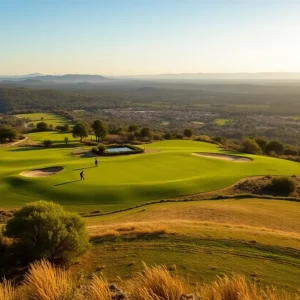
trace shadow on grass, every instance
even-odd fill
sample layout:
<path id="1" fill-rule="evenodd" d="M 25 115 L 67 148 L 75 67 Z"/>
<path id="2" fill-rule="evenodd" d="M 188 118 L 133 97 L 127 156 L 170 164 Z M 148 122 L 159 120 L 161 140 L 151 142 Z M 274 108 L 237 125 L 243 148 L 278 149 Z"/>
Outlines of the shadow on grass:
<path id="1" fill-rule="evenodd" d="M 86 169 L 95 168 L 97 167 L 95 166 L 90 166 L 92 167 L 79 168 L 71 170 L 73 171 L 77 171 Z"/>
<path id="2" fill-rule="evenodd" d="M 39 150 L 43 150 L 47 149 L 47 148 L 39 146 L 40 147 L 23 146 L 18 146 L 20 147 L 8 150 L 10 152 L 19 152 L 24 151 Z"/>
<path id="3" fill-rule="evenodd" d="M 76 182 L 81 181 L 80 179 L 76 180 L 75 180 L 67 182 L 56 184 L 53 186 L 59 186 L 69 184 Z"/>

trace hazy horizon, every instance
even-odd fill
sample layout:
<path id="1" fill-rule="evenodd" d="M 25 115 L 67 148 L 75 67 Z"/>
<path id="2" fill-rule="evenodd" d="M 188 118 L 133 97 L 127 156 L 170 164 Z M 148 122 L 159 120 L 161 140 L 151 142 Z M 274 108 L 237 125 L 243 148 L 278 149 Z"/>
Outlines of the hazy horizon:
<path id="1" fill-rule="evenodd" d="M 214 74 L 259 73 L 300 73 L 300 38 L 298 32 L 300 25 L 300 1 L 294 0 L 263 0 L 227 1 L 217 0 L 157 1 L 120 0 L 102 1 L 41 1 L 33 0 L 23 1 L 19 0 L 7 2 L 0 0 L 0 26 L 5 29 L 0 32 L 2 44 L 0 49 L 1 59 L 0 72 L 2 76 L 23 75 L 35 73 L 59 75 L 68 74 L 91 74 L 107 76 L 120 76 L 185 74 L 206 73 Z"/>

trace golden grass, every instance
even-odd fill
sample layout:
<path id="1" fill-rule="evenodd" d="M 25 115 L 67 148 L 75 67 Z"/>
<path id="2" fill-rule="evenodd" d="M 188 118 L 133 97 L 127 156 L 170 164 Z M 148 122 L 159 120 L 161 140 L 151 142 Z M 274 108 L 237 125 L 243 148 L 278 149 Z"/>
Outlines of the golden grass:
<path id="1" fill-rule="evenodd" d="M 259 289 L 256 284 L 248 283 L 244 276 L 240 275 L 234 275 L 230 276 L 224 276 L 223 278 L 219 278 L 211 284 L 206 284 L 198 286 L 196 294 L 201 300 L 266 300 L 300 300 L 300 295 L 290 295 L 284 292 L 278 292 L 273 288 L 268 288 L 264 290 Z"/>
<path id="2" fill-rule="evenodd" d="M 126 283 L 126 290 L 129 296 L 128 299 L 137 300 L 177 300 L 190 299 L 213 300 L 300 300 L 300 294 L 296 294 L 292 295 L 285 292 L 279 292 L 272 288 L 261 289 L 254 283 L 250 283 L 241 275 L 236 275 L 220 277 L 215 281 L 209 284 L 198 285 L 196 288 L 191 286 L 184 280 L 176 274 L 172 275 L 165 266 L 161 265 L 150 267 L 144 266 L 144 271 L 139 273 L 131 280 Z M 16 290 L 10 282 L 4 279 L 0 286 L 0 300 L 104 300 L 115 299 L 110 291 L 108 283 L 105 278 L 94 275 L 91 281 L 82 290 L 82 286 L 76 286 L 69 273 L 62 269 L 53 266 L 48 262 L 42 259 L 42 261 L 31 264 L 23 282 Z M 187 292 L 192 294 L 187 295 Z"/>
<path id="3" fill-rule="evenodd" d="M 133 235 L 137 236 L 146 235 L 157 235 L 167 233 L 167 226 L 159 222 L 126 222 L 124 223 L 108 225 L 97 225 L 88 227 L 89 232 L 92 239 L 97 238 L 108 237 L 129 236 L 127 235 L 133 236 Z"/>
<path id="4" fill-rule="evenodd" d="M 160 300 L 164 299 L 169 300 L 178 300 L 185 291 L 186 285 L 177 275 L 172 276 L 165 266 L 155 266 L 150 268 L 144 265 L 144 270 L 142 273 L 138 273 L 136 277 L 129 282 L 128 287 L 130 294 L 130 299 L 141 300 Z"/>
<path id="5" fill-rule="evenodd" d="M 0 283 L 0 300 L 17 300 L 17 295 L 15 290 L 11 282 L 4 279 L 2 283 Z"/>
<path id="6" fill-rule="evenodd" d="M 71 300 L 80 299 L 79 294 L 75 287 L 72 279 L 70 273 L 61 268 L 57 268 L 53 266 L 46 260 L 41 261 L 32 263 L 29 268 L 28 272 L 25 276 L 24 283 L 24 299 L 37 300 Z"/>
<path id="7" fill-rule="evenodd" d="M 106 300 L 111 299 L 111 293 L 109 289 L 108 282 L 102 277 L 98 277 L 98 276 L 94 274 L 91 283 L 89 284 L 88 291 L 88 299 L 91 300 Z"/>

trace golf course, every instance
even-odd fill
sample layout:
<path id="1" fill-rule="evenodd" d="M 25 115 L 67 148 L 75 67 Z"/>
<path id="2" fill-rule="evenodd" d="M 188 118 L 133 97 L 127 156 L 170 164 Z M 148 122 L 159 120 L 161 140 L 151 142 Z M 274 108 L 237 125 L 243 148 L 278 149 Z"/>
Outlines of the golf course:
<path id="1" fill-rule="evenodd" d="M 214 144 L 189 140 L 160 141 L 139 146 L 145 149 L 145 153 L 132 155 L 124 155 L 109 157 L 98 157 L 98 167 L 94 166 L 94 155 L 88 151 L 92 148 L 80 146 L 79 140 L 72 137 L 71 133 L 63 133 L 52 131 L 27 134 L 30 140 L 39 142 L 46 139 L 52 139 L 53 147 L 34 147 L 30 146 L 6 147 L 0 148 L 0 193 L 6 197 L 1 202 L 1 208 L 5 209 L 22 207 L 27 202 L 43 199 L 58 202 L 69 209 L 80 212 L 88 212 L 98 210 L 102 212 L 109 212 L 164 199 L 217 190 L 230 186 L 239 180 L 250 176 L 267 175 L 300 175 L 300 167 L 298 163 L 264 156 L 249 155 L 227 151 Z M 38 176 L 28 176 L 28 172 L 45 169 L 43 168 L 59 169 L 59 172 L 52 172 Z M 85 180 L 81 182 L 79 174 L 83 169 Z M 70 139 L 68 145 L 63 144 L 66 136 Z"/>

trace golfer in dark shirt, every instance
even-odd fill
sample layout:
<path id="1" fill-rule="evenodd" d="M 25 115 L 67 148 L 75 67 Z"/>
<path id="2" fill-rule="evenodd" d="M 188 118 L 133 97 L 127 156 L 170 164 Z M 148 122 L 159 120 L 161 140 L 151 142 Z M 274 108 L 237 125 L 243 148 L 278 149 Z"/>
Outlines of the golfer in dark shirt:
<path id="1" fill-rule="evenodd" d="M 85 180 L 84 177 L 84 172 L 83 169 L 80 173 L 80 176 L 81 180 Z"/>

